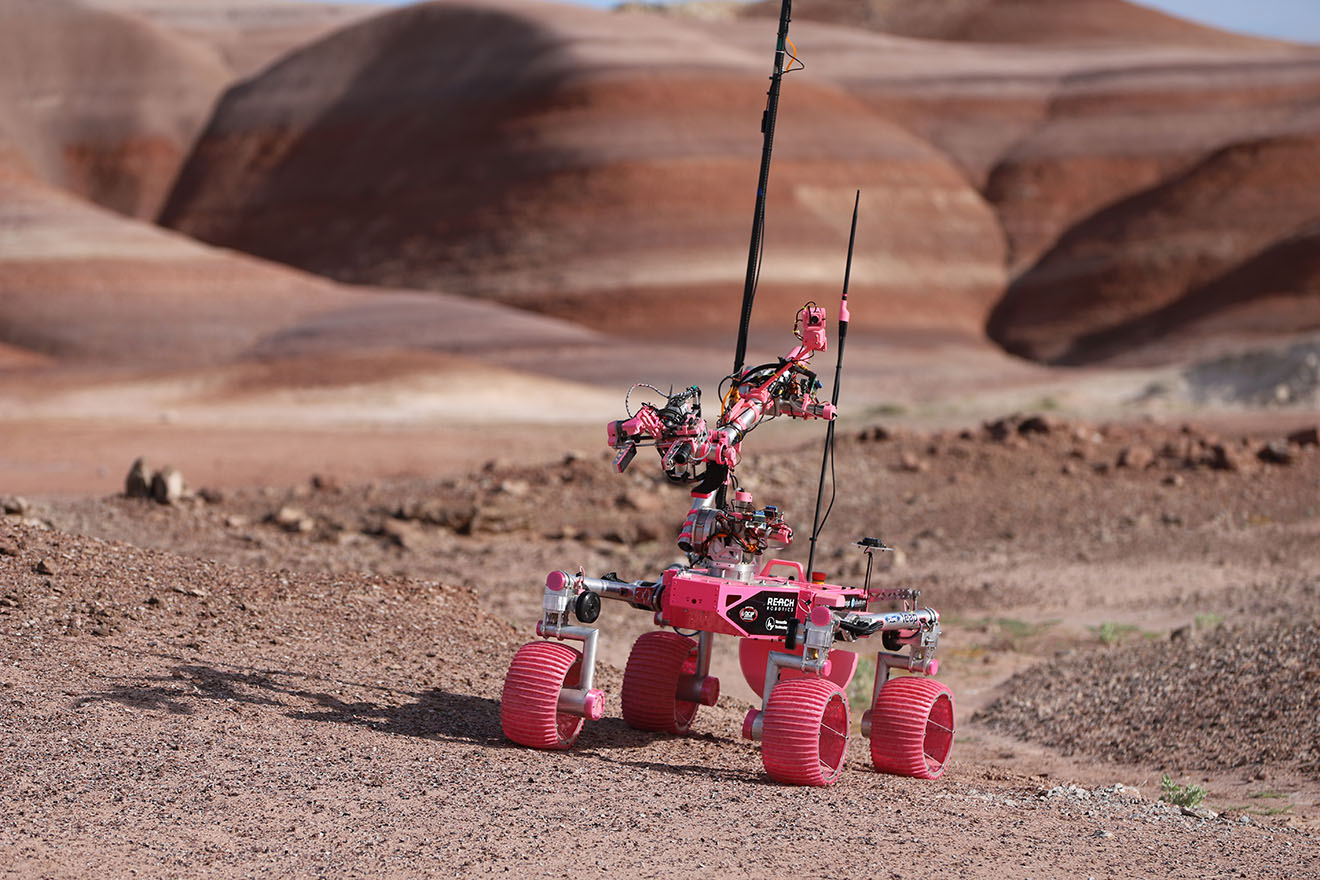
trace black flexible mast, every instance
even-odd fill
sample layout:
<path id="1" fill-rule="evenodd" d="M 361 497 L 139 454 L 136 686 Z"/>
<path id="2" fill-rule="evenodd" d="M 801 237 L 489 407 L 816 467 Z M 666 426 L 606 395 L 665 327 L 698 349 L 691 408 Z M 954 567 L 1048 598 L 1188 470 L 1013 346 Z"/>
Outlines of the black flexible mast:
<path id="1" fill-rule="evenodd" d="M 849 319 L 847 300 L 856 233 L 860 199 L 860 191 L 858 191 L 855 200 L 840 308 L 838 348 L 837 359 L 831 402 L 836 409 L 836 419 L 832 419 L 828 424 L 813 523 L 807 572 L 808 579 L 812 578 L 817 539 L 824 524 L 821 519 L 821 510 L 827 465 L 832 455 L 845 345 Z"/>
<path id="2" fill-rule="evenodd" d="M 791 0 L 782 0 L 778 36 L 767 106 L 762 119 L 763 147 L 743 298 L 733 374 L 737 376 L 744 366 L 751 313 L 757 285 L 763 234 L 767 191 L 779 99 L 787 49 L 787 42 L 791 10 Z"/>

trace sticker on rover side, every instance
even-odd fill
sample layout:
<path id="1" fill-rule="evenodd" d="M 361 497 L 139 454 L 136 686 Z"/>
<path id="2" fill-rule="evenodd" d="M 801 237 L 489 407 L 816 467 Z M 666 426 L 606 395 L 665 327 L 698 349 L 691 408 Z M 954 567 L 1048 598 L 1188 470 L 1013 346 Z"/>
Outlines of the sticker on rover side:
<path id="1" fill-rule="evenodd" d="M 736 625 L 751 635 L 785 635 L 788 629 L 789 621 L 795 617 L 798 596 L 796 592 L 789 593 L 762 591 L 752 596 L 738 601 L 726 609 L 725 614 Z"/>

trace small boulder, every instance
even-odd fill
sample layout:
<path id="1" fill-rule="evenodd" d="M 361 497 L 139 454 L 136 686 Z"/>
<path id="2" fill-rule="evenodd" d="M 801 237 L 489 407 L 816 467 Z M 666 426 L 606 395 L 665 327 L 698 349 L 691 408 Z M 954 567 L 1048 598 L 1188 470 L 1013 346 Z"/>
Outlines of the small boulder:
<path id="1" fill-rule="evenodd" d="M 1020 422 L 1020 418 L 1017 414 L 984 423 L 984 429 L 990 439 L 996 442 L 1003 442 L 1015 433 Z"/>
<path id="2" fill-rule="evenodd" d="M 332 475 L 324 474 L 316 474 L 311 477 L 311 485 L 314 490 L 319 491 L 337 491 L 340 487 L 337 478 Z"/>
<path id="3" fill-rule="evenodd" d="M 298 533 L 310 532 L 314 527 L 315 521 L 300 509 L 296 507 L 285 505 L 269 517 L 270 521 L 279 526 L 287 532 Z"/>
<path id="4" fill-rule="evenodd" d="M 144 458 L 139 457 L 134 462 L 125 479 L 125 495 L 130 498 L 151 498 L 151 488 L 153 477 L 153 473 L 146 463 Z"/>
<path id="5" fill-rule="evenodd" d="M 1295 458 L 1294 448 L 1286 440 L 1273 440 L 1261 447 L 1257 453 L 1257 458 L 1264 463 L 1286 466 L 1292 464 Z"/>
<path id="6" fill-rule="evenodd" d="M 223 503 L 225 499 L 225 495 L 223 491 L 217 488 L 209 487 L 205 487 L 197 490 L 197 494 L 206 504 L 215 505 Z"/>
<path id="7" fill-rule="evenodd" d="M 184 496 L 187 488 L 182 473 L 174 467 L 168 466 L 152 476 L 150 486 L 150 495 L 158 504 L 177 504 Z"/>
<path id="8" fill-rule="evenodd" d="M 1289 433 L 1287 437 L 1288 442 L 1296 445 L 1300 447 L 1313 446 L 1320 446 L 1320 426 L 1312 426 Z"/>
<path id="9" fill-rule="evenodd" d="M 43 575 L 51 576 L 56 575 L 59 571 L 59 565 L 52 558 L 43 558 L 37 564 L 35 568 L 36 572 Z"/>
<path id="10" fill-rule="evenodd" d="M 930 467 L 926 462 L 922 460 L 914 453 L 910 451 L 904 451 L 899 458 L 899 469 L 912 473 L 918 473 L 927 471 Z"/>
<path id="11" fill-rule="evenodd" d="M 5 515 L 11 515 L 26 516 L 30 509 L 29 501 L 21 496 L 8 496 L 0 501 L 0 507 Z"/>
<path id="12" fill-rule="evenodd" d="M 864 429 L 857 435 L 857 440 L 862 443 L 871 442 L 885 442 L 893 439 L 893 433 L 888 429 L 883 426 L 878 425 L 868 429 Z"/>
<path id="13" fill-rule="evenodd" d="M 1136 470 L 1144 470 L 1155 463 L 1155 453 L 1150 447 L 1143 444 L 1133 444 L 1126 447 L 1120 452 L 1117 462 L 1118 467 Z"/>
<path id="14" fill-rule="evenodd" d="M 1216 469 L 1236 472 L 1246 470 L 1250 467 L 1251 457 L 1249 451 L 1235 444 L 1217 443 L 1211 447 L 1211 466 Z"/>
<path id="15" fill-rule="evenodd" d="M 1032 434 L 1049 435 L 1054 429 L 1054 423 L 1049 419 L 1042 415 L 1033 415 L 1025 418 L 1018 424 L 1017 429 L 1018 433 L 1024 436 Z"/>

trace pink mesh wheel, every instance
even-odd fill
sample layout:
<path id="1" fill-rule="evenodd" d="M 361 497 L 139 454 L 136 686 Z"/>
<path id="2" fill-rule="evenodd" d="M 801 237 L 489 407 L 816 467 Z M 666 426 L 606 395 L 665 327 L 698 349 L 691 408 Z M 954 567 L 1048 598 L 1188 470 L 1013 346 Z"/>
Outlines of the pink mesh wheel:
<path id="1" fill-rule="evenodd" d="M 934 679 L 915 676 L 904 676 L 889 680 L 880 689 L 871 713 L 871 738 L 870 747 L 873 764 L 880 772 L 926 779 L 936 779 L 944 772 L 953 741 L 955 727 L 953 698 L 949 688 Z"/>
<path id="2" fill-rule="evenodd" d="M 818 678 L 805 678 L 779 682 L 773 689 L 765 712 L 762 729 L 762 760 L 767 773 L 777 781 L 790 784 L 824 786 L 833 784 L 840 776 L 846 755 L 850 725 L 848 704 L 844 692 L 831 681 Z"/>
<path id="3" fill-rule="evenodd" d="M 566 749 L 572 746 L 581 731 L 584 719 L 558 710 L 558 698 L 562 688 L 576 688 L 579 683 L 581 656 L 579 651 L 561 643 L 548 641 L 538 641 L 523 645 L 514 656 L 505 679 L 501 700 L 501 722 L 504 733 L 510 740 L 525 746 L 544 749 Z"/>
<path id="4" fill-rule="evenodd" d="M 633 646 L 626 665 L 622 689 L 622 714 L 626 723 L 635 729 L 682 734 L 687 732 L 697 712 L 699 703 L 678 699 L 677 694 L 680 677 L 695 673 L 697 658 L 697 642 L 673 632 L 651 632 L 641 635 Z"/>

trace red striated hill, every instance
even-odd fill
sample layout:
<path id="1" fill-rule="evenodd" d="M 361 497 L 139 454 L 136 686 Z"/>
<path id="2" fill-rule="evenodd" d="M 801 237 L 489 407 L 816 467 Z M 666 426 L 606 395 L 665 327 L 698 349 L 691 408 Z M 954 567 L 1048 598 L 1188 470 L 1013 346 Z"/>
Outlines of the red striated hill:
<path id="1" fill-rule="evenodd" d="M 296 54 L 226 94 L 162 214 L 163 223 L 198 237 L 348 281 L 450 290 L 568 314 L 591 323 L 622 323 L 655 331 L 659 314 L 677 332 L 700 330 L 708 317 L 726 324 L 741 291 L 769 54 L 729 45 L 690 21 L 512 1 L 422 4 L 361 22 Z M 837 294 L 853 187 L 865 190 L 863 241 L 854 280 L 891 296 L 890 322 L 924 323 L 976 334 L 1002 278 L 1002 244 L 990 209 L 946 157 L 826 80 L 798 77 L 786 86 L 771 186 L 771 215 L 763 276 L 767 296 L 793 302 Z"/>
<path id="2" fill-rule="evenodd" d="M 865 27 L 876 31 L 933 40 L 1044 45 L 1174 45 L 1225 48 L 1261 47 L 1273 41 L 1224 32 L 1121 0 L 901 0 L 796 0 L 792 11 L 795 19 Z M 778 17 L 780 0 L 763 0 L 752 4 L 745 15 Z"/>
<path id="3" fill-rule="evenodd" d="M 156 213 L 192 141 L 230 75 L 216 54 L 135 17 L 83 7 L 64 0 L 0 0 L 0 133 L 20 158 L 19 164 L 46 181 L 125 214 L 149 218 Z"/>
<path id="4" fill-rule="evenodd" d="M 1071 228 L 1041 260 L 1012 283 L 988 323 L 989 334 L 1012 352 L 1040 360 L 1076 364 L 1109 357 L 1195 328 L 1204 337 L 1212 328 L 1223 334 L 1284 335 L 1320 327 L 1320 264 L 1315 255 L 1315 225 L 1320 216 L 1320 134 L 1275 138 L 1227 147 L 1165 182 L 1102 211 Z"/>
<path id="5" fill-rule="evenodd" d="M 171 32 L 210 48 L 222 58 L 235 78 L 246 78 L 301 45 L 312 41 L 354 21 L 382 11 L 379 5 L 297 0 L 82 0 L 83 4 L 128 13 L 146 19 Z"/>

